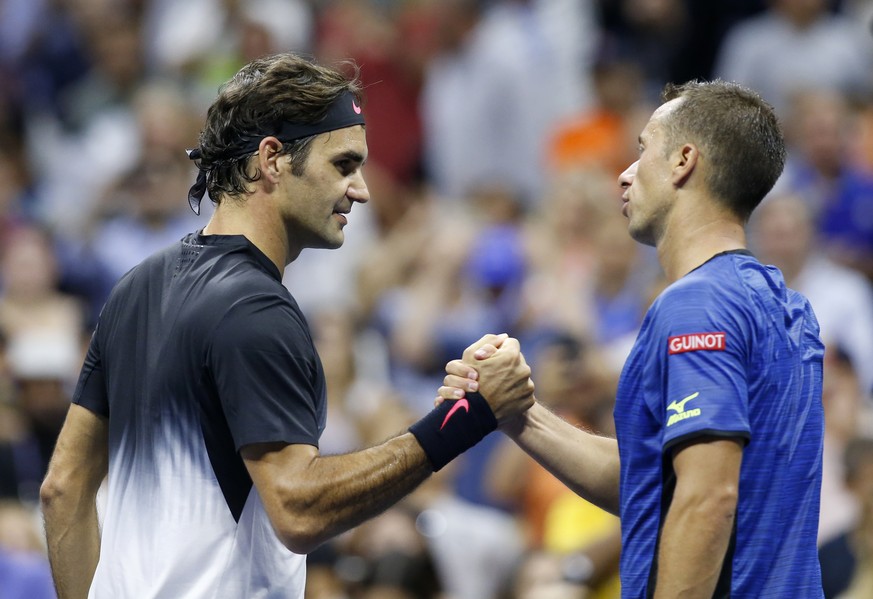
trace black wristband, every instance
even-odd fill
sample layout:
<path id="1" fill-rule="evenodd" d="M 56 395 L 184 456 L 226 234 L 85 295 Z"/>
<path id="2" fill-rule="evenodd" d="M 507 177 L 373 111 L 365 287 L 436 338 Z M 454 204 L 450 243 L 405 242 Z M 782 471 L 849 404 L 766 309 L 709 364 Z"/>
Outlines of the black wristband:
<path id="1" fill-rule="evenodd" d="M 409 428 L 424 450 L 435 473 L 459 455 L 476 444 L 497 427 L 497 421 L 487 401 L 478 393 L 467 393 L 465 398 L 453 401 L 445 401 Z"/>

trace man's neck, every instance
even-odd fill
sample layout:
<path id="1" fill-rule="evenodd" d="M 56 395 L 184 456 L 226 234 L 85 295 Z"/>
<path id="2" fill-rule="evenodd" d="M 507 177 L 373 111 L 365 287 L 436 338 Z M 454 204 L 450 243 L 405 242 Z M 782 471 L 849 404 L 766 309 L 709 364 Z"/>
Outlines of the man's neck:
<path id="1" fill-rule="evenodd" d="M 232 200 L 226 200 L 218 204 L 209 222 L 203 231 L 205 235 L 243 235 L 272 261 L 280 272 L 284 272 L 285 266 L 299 256 L 299 250 L 293 251 L 289 246 L 288 238 L 281 219 L 270 208 L 268 202 L 259 202 L 259 198 L 251 194 L 241 203 L 237 203 Z"/>
<path id="2" fill-rule="evenodd" d="M 746 248 L 746 238 L 744 228 L 740 221 L 719 207 L 682 211 L 678 205 L 673 216 L 668 222 L 664 232 L 656 246 L 660 263 L 669 281 L 674 282 L 706 262 L 719 253 Z M 697 207 L 710 205 L 704 201 L 693 205 Z"/>

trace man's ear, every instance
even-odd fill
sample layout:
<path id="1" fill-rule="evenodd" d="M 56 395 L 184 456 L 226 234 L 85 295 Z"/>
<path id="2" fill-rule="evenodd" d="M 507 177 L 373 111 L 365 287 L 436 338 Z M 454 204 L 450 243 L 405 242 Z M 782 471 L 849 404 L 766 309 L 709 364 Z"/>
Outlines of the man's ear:
<path id="1" fill-rule="evenodd" d="M 672 155 L 673 165 L 671 180 L 675 187 L 680 187 L 684 186 L 697 166 L 700 155 L 699 150 L 696 145 L 689 143 L 685 143 L 678 148 Z"/>
<path id="2" fill-rule="evenodd" d="M 258 149 L 258 167 L 261 173 L 261 177 L 272 184 L 276 184 L 278 182 L 281 170 L 281 156 L 282 142 L 275 137 L 271 136 L 267 136 L 261 140 Z"/>

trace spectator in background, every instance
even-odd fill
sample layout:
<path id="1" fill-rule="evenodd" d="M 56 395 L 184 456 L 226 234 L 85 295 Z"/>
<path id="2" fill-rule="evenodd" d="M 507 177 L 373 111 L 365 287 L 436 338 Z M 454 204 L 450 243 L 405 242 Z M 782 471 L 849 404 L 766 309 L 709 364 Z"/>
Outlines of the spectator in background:
<path id="1" fill-rule="evenodd" d="M 7 500 L 0 500 L 0 599 L 57 599 L 43 546 L 37 526 L 38 519 L 35 513 L 18 502 Z"/>
<path id="2" fill-rule="evenodd" d="M 550 331 L 562 331 L 581 338 L 590 337 L 595 326 L 593 320 L 594 308 L 591 302 L 590 286 L 598 259 L 596 237 L 602 223 L 607 217 L 608 204 L 602 200 L 609 194 L 615 180 L 598 168 L 558 173 L 550 177 L 549 186 L 536 209 L 527 215 L 525 226 L 530 271 L 525 284 L 525 303 L 524 323 L 526 328 Z"/>
<path id="3" fill-rule="evenodd" d="M 107 183 L 107 187 L 77 218 L 80 223 L 76 230 L 58 229 L 56 239 L 61 289 L 81 298 L 86 308 L 86 324 L 92 329 L 112 286 L 118 278 L 143 258 L 149 250 L 171 244 L 198 224 L 179 199 L 184 194 L 192 172 L 191 164 L 179 150 L 191 144 L 197 133 L 197 124 L 192 103 L 179 86 L 169 81 L 144 83 L 135 93 L 130 104 L 137 135 L 131 141 L 130 152 L 137 157 L 135 164 Z"/>
<path id="4" fill-rule="evenodd" d="M 376 321 L 383 320 L 379 313 L 385 313 L 384 304 L 389 303 L 394 291 L 407 285 L 414 276 L 421 262 L 426 259 L 430 245 L 438 241 L 441 219 L 447 216 L 447 212 L 423 186 L 405 186 L 381 175 L 379 168 L 367 172 L 371 190 L 371 207 L 374 237 L 371 246 L 367 248 L 356 272 L 354 294 L 359 300 L 359 316 L 365 325 L 377 326 Z"/>
<path id="5" fill-rule="evenodd" d="M 105 267 L 111 280 L 115 281 L 150 254 L 180 239 L 188 232 L 197 227 L 198 222 L 180 201 L 190 184 L 191 172 L 184 156 L 153 153 L 143 157 L 112 194 L 112 208 L 116 214 L 102 222 L 95 223 L 91 246 L 94 257 Z"/>
<path id="6" fill-rule="evenodd" d="M 32 193 L 28 188 L 30 183 L 28 170 L 21 154 L 22 146 L 9 135 L 4 138 L 4 133 L 0 129 L 0 239 L 4 239 L 15 227 L 28 219 L 27 211 L 32 208 Z"/>
<path id="7" fill-rule="evenodd" d="M 20 117 L 23 112 L 43 111 L 63 120 L 66 114 L 62 99 L 66 91 L 86 75 L 92 63 L 92 58 L 86 45 L 80 19 L 76 17 L 76 5 L 83 3 L 43 0 L 9 0 L 3 4 L 4 12 L 0 24 L 0 70 L 6 75 L 0 97 L 9 102 L 9 111 L 4 110 L 0 119 L 13 115 Z"/>
<path id="8" fill-rule="evenodd" d="M 11 499 L 35 503 L 38 499 L 38 489 L 44 473 L 44 463 L 38 442 L 27 417 L 20 405 L 17 387 L 8 358 L 7 343 L 5 335 L 0 328 L 0 500 Z"/>
<path id="9" fill-rule="evenodd" d="M 47 111 L 37 111 L 27 118 L 28 157 L 33 169 L 42 176 L 37 196 L 36 213 L 39 219 L 58 231 L 73 235 L 82 235 L 97 200 L 115 178 L 131 168 L 139 158 L 139 132 L 131 103 L 145 76 L 141 53 L 139 24 L 136 18 L 118 6 L 114 6 L 98 16 L 86 8 L 79 7 L 82 31 L 93 65 L 85 76 L 69 86 L 60 99 L 65 118 L 61 119 Z M 86 2 L 81 6 L 89 7 L 93 2 Z"/>
<path id="10" fill-rule="evenodd" d="M 477 0 L 451 0 L 439 3 L 440 52 L 428 66 L 422 97 L 422 114 L 425 138 L 425 168 L 439 195 L 454 199 L 463 198 L 476 187 L 498 180 L 529 205 L 535 203 L 542 190 L 546 140 L 558 121 L 589 103 L 587 66 L 590 61 L 590 50 L 581 43 L 590 31 L 590 3 L 579 0 L 563 0 L 559 2 L 525 1 L 505 1 L 492 3 L 486 9 Z"/>
<path id="11" fill-rule="evenodd" d="M 524 551 L 521 535 L 514 520 L 502 511 L 480 504 L 475 504 L 463 499 L 452 488 L 454 472 L 450 471 L 444 476 L 435 477 L 428 482 L 441 486 L 429 491 L 430 495 L 416 521 L 417 527 L 426 538 L 444 589 L 447 596 L 453 599 L 469 599 L 494 598 L 507 579 L 511 577 Z"/>
<path id="12" fill-rule="evenodd" d="M 537 551 L 531 551 L 520 560 L 510 579 L 506 581 L 504 591 L 499 597 L 503 599 L 586 599 L 590 596 L 585 588 L 566 580 L 561 560 L 554 555 L 547 552 Z"/>
<path id="13" fill-rule="evenodd" d="M 7 358 L 7 343 L 5 334 L 0 328 L 0 499 L 23 499 L 27 497 L 34 499 L 38 496 L 38 487 L 43 473 L 39 466 L 38 450 L 34 441 L 28 436 L 29 428 L 17 402 L 16 391 Z"/>
<path id="14" fill-rule="evenodd" d="M 8 359 L 8 342 L 6 334 L 0 326 L 0 405 L 11 405 L 15 399 L 14 381 L 13 381 Z"/>
<path id="15" fill-rule="evenodd" d="M 689 2 L 681 0 L 600 0 L 605 52 L 635 63 L 640 67 L 643 78 L 642 94 L 645 99 L 654 105 L 658 102 L 660 92 L 665 82 L 675 81 L 675 71 L 688 38 L 696 24 L 689 20 Z M 644 118 L 640 126 L 646 124 Z"/>
<path id="16" fill-rule="evenodd" d="M 707 0 L 703 2 L 695 0 L 684 0 L 689 26 L 685 32 L 684 41 L 672 65 L 670 81 L 686 81 L 696 79 L 711 79 L 713 75 L 713 67 L 720 47 L 725 35 L 737 22 L 764 11 L 770 0 Z M 604 0 L 609 5 L 614 0 Z"/>
<path id="17" fill-rule="evenodd" d="M 45 547 L 38 527 L 39 521 L 38 514 L 32 509 L 17 501 L 16 500 L 0 500 L 0 547 L 18 553 L 26 553 L 44 555 Z"/>
<path id="18" fill-rule="evenodd" d="M 27 334 L 42 335 L 60 334 L 77 344 L 82 334 L 82 315 L 81 308 L 76 299 L 58 292 L 58 270 L 51 235 L 37 226 L 25 225 L 7 233 L 0 248 L 0 278 L 2 285 L 0 292 L 0 326 L 8 338 L 10 345 L 14 345 L 19 338 Z"/>
<path id="19" fill-rule="evenodd" d="M 873 173 L 873 94 L 865 100 L 861 102 L 858 107 L 857 133 L 857 150 L 856 154 L 861 168 Z"/>
<path id="20" fill-rule="evenodd" d="M 353 596 L 357 599 L 439 599 L 443 594 L 434 559 L 427 544 L 427 539 L 416 528 L 417 511 L 411 503 L 414 496 L 387 511 L 377 518 L 363 524 L 351 533 L 344 550 L 346 557 L 346 575 L 350 574 L 348 557 L 352 558 L 357 570 L 357 580 L 348 580 Z"/>
<path id="21" fill-rule="evenodd" d="M 591 168 L 574 172 L 570 171 L 553 177 L 550 189 L 535 212 L 527 218 L 526 243 L 531 263 L 524 290 L 524 328 L 536 331 L 563 331 L 592 340 L 604 348 L 609 359 L 606 366 L 612 373 L 620 370 L 651 297 L 658 270 L 648 250 L 639 247 L 624 233 L 624 217 L 611 209 L 607 201 L 614 179 L 602 169 Z"/>
<path id="22" fill-rule="evenodd" d="M 492 187 L 483 187 L 467 198 L 468 210 L 454 214 L 440 206 L 438 220 L 444 224 L 440 227 L 431 222 L 424 225 L 433 235 L 421 249 L 415 271 L 411 273 L 407 284 L 398 290 L 384 322 L 392 358 L 392 381 L 402 389 L 405 383 L 412 387 L 402 394 L 417 401 L 411 408 L 420 413 L 430 408 L 434 388 L 439 386 L 445 361 L 477 338 L 480 330 L 518 331 L 522 311 L 521 290 L 527 271 L 520 222 L 520 200 L 508 189 L 496 184 Z M 452 222 L 452 236 L 441 235 L 447 222 Z M 464 222 L 453 222 L 456 217 Z"/>
<path id="23" fill-rule="evenodd" d="M 613 211 L 606 214 L 595 237 L 598 259 L 594 270 L 591 291 L 594 309 L 594 339 L 611 357 L 610 363 L 614 371 L 618 371 L 630 352 L 632 345 L 652 298 L 651 290 L 658 271 L 643 259 L 649 255 L 626 234 L 626 223 L 620 213 Z"/>
<path id="24" fill-rule="evenodd" d="M 547 158 L 549 171 L 557 173 L 588 168 L 597 168 L 617 177 L 628 163 L 634 160 L 634 139 L 652 109 L 644 103 L 644 80 L 640 66 L 630 59 L 613 59 L 604 57 L 595 64 L 592 71 L 593 87 L 595 98 L 592 106 L 558 124 L 547 145 Z"/>
<path id="25" fill-rule="evenodd" d="M 153 0 L 144 3 L 142 21 L 145 60 L 152 71 L 193 81 L 203 96 L 203 101 L 208 103 L 216 88 L 244 64 L 256 58 L 285 51 L 306 51 L 310 49 L 314 28 L 313 6 L 302 0 L 189 0 L 185 2 L 170 0 Z"/>
<path id="26" fill-rule="evenodd" d="M 873 43 L 865 24 L 830 12 L 827 0 L 770 0 L 770 9 L 763 14 L 738 23 L 726 35 L 719 53 L 714 74 L 722 79 L 738 82 L 757 90 L 782 116 L 787 111 L 792 93 L 803 88 L 818 88 L 844 93 L 869 92 L 873 86 Z"/>
<path id="27" fill-rule="evenodd" d="M 75 372 L 81 361 L 81 339 L 71 337 L 60 331 L 29 332 L 14 336 L 9 347 L 9 363 L 17 387 L 16 404 L 22 417 L 20 421 L 25 427 L 21 435 L 12 435 L 12 449 L 14 453 L 16 480 L 19 498 L 34 501 L 38 496 L 38 484 L 44 476 L 70 401 L 71 382 L 75 377 Z"/>
<path id="28" fill-rule="evenodd" d="M 57 288 L 58 272 L 50 236 L 34 226 L 22 226 L 7 235 L 3 241 L 0 270 L 3 286 L 0 292 L 0 326 L 8 344 L 6 356 L 15 391 L 7 414 L 13 422 L 8 423 L 3 445 L 6 462 L 5 470 L 15 475 L 7 484 L 20 499 L 36 500 L 39 482 L 44 474 L 58 433 L 69 403 L 68 387 L 79 364 L 84 330 L 82 309 L 77 299 L 59 292 Z"/>
<path id="29" fill-rule="evenodd" d="M 841 597 L 847 599 L 861 599 L 869 596 L 873 588 L 870 584 L 869 575 L 873 572 L 871 560 L 873 556 L 873 529 L 873 439 L 866 437 L 856 437 L 847 444 L 843 457 L 845 483 L 857 501 L 860 508 L 858 515 L 852 525 L 820 548 L 819 553 L 821 564 L 824 595 L 826 599 L 835 599 Z M 865 593 L 861 585 L 867 585 Z"/>
<path id="30" fill-rule="evenodd" d="M 855 140 L 857 129 L 855 114 L 844 97 L 837 93 L 813 89 L 808 89 L 794 96 L 786 125 L 786 135 L 789 145 L 789 161 L 777 188 L 795 193 L 804 199 L 811 208 L 817 234 L 824 250 L 835 260 L 859 270 L 873 280 L 873 172 L 862 165 L 862 158 L 852 153 L 857 147 Z"/>
<path id="31" fill-rule="evenodd" d="M 137 123 L 139 160 L 121 175 L 95 208 L 90 220 L 88 252 L 106 271 L 112 283 L 150 254 L 178 240 L 201 223 L 178 198 L 185 198 L 192 174 L 191 163 L 180 149 L 192 144 L 196 137 L 197 125 L 191 105 L 180 89 L 170 84 L 154 84 L 142 85 L 130 102 Z"/>
<path id="32" fill-rule="evenodd" d="M 825 414 L 825 431 L 823 453 L 823 474 L 821 498 L 822 504 L 822 516 L 819 524 L 818 545 L 824 545 L 858 523 L 861 505 L 846 476 L 846 466 L 844 456 L 847 446 L 868 427 L 865 423 L 870 413 L 869 406 L 864 405 L 864 399 L 854 365 L 848 355 L 838 346 L 827 347 L 824 366 L 823 403 Z"/>
<path id="33" fill-rule="evenodd" d="M 527 269 L 519 228 L 511 223 L 487 224 L 479 231 L 459 274 L 460 295 L 449 300 L 448 310 L 440 314 L 431 333 L 441 355 L 469 339 L 474 338 L 477 324 L 487 330 L 511 331 L 519 336 L 527 333 L 519 328 L 520 315 L 523 308 L 521 292 Z M 465 454 L 455 467 L 454 492 L 463 500 L 503 512 L 506 508 L 505 498 L 490 496 L 484 484 L 491 458 L 501 438 L 492 434 L 475 448 Z M 488 329 L 489 324 L 497 328 Z"/>
<path id="34" fill-rule="evenodd" d="M 148 63 L 155 71 L 182 83 L 205 112 L 217 88 L 247 62 L 261 57 L 288 51 L 309 51 L 315 28 L 312 4 L 299 0 L 197 0 L 189 2 L 157 0 L 147 3 L 144 8 L 143 21 L 145 52 Z"/>
<path id="35" fill-rule="evenodd" d="M 40 446 L 26 415 L 17 403 L 0 403 L 0 498 L 20 500 L 32 503 L 38 501 L 38 490 L 45 472 L 45 459 L 41 454 Z"/>
<path id="36" fill-rule="evenodd" d="M 399 185 L 413 185 L 420 177 L 422 154 L 422 127 L 418 101 L 425 69 L 437 45 L 434 23 L 441 9 L 440 3 L 430 2 L 333 2 L 327 4 L 319 14 L 319 32 L 315 52 L 321 62 L 334 63 L 353 55 L 361 66 L 361 81 L 367 91 L 369 165 L 377 167 L 382 176 Z"/>

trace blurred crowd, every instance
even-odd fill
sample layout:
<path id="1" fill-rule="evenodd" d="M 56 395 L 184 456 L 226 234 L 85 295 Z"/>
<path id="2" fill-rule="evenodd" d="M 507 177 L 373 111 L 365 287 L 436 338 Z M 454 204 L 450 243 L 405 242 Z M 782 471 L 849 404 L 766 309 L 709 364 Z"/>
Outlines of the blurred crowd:
<path id="1" fill-rule="evenodd" d="M 37 507 L 38 492 L 97 314 L 115 280 L 148 254 L 205 225 L 210 212 L 195 218 L 184 199 L 196 172 L 186 157 L 218 86 L 251 58 L 283 51 L 299 51 L 331 65 L 350 58 L 359 65 L 366 92 L 369 204 L 352 211 L 342 250 L 305 252 L 286 270 L 285 281 L 309 320 L 328 378 L 329 416 L 320 451 L 335 454 L 380 441 L 430 410 L 445 364 L 485 332 L 507 332 L 518 338 L 534 373 L 538 399 L 578 425 L 610 435 L 615 382 L 643 315 L 664 282 L 653 253 L 630 240 L 619 207 L 617 175 L 637 158 L 637 135 L 655 106 L 664 83 L 719 77 L 752 86 L 776 107 L 790 143 L 787 170 L 749 225 L 750 246 L 761 260 L 781 267 L 789 284 L 811 298 L 827 345 L 824 394 L 826 425 L 820 542 L 826 597 L 873 598 L 873 35 L 873 2 L 855 0 L 0 0 L 0 599 L 52 597 Z M 574 495 L 497 433 L 492 435 L 396 507 L 309 555 L 307 599 L 572 599 L 617 597 L 618 521 Z"/>

